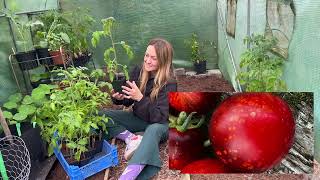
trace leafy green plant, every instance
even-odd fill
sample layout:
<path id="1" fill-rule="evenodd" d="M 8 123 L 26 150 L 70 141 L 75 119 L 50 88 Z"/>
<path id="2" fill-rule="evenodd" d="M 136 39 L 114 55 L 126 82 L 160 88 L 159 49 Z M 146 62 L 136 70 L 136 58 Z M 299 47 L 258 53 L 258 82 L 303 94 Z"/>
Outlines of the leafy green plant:
<path id="1" fill-rule="evenodd" d="M 89 10 L 78 7 L 74 11 L 68 12 L 67 11 L 63 17 L 70 25 L 71 29 L 71 33 L 69 34 L 70 38 L 70 48 L 73 53 L 75 57 L 82 55 L 82 54 L 87 52 L 89 48 L 89 45 L 87 40 L 88 34 L 92 33 L 90 29 L 95 21 L 93 17 L 89 15 Z"/>
<path id="2" fill-rule="evenodd" d="M 2 12 L 6 17 L 10 19 L 11 23 L 12 22 L 18 33 L 18 38 L 17 38 L 19 43 L 22 44 L 23 50 L 25 53 L 28 49 L 27 42 L 27 34 L 29 33 L 30 27 L 39 26 L 43 26 L 43 23 L 40 21 L 29 21 L 25 20 L 20 16 L 17 15 L 12 11 L 8 9 L 2 9 L 0 12 Z"/>
<path id="3" fill-rule="evenodd" d="M 103 25 L 103 30 L 101 31 L 97 31 L 93 32 L 91 41 L 93 46 L 95 47 L 99 44 L 101 37 L 104 37 L 109 39 L 111 43 L 111 45 L 105 50 L 104 55 L 104 60 L 107 66 L 107 68 L 110 80 L 113 81 L 113 80 L 115 76 L 119 71 L 119 67 L 121 67 L 127 79 L 129 79 L 129 75 L 128 73 L 127 66 L 122 64 L 118 63 L 118 50 L 117 46 L 120 45 L 125 51 L 130 60 L 131 59 L 133 58 L 133 52 L 131 47 L 124 41 L 115 42 L 113 34 L 114 34 L 114 28 L 116 21 L 113 17 L 108 17 L 110 18 L 102 19 L 101 21 Z"/>
<path id="4" fill-rule="evenodd" d="M 273 55 L 271 50 L 276 46 L 277 42 L 276 38 L 269 39 L 262 35 L 255 35 L 245 38 L 244 41 L 246 43 L 250 43 L 252 47 L 241 55 L 240 65 L 241 71 L 237 77 L 241 85 L 244 85 L 246 91 L 281 91 L 286 90 L 286 86 L 284 81 L 281 78 L 283 72 L 282 67 L 284 60 L 283 58 Z"/>
<path id="5" fill-rule="evenodd" d="M 72 67 L 67 70 L 54 70 L 55 73 L 63 79 L 60 83 L 64 85 L 64 88 L 51 89 L 49 100 L 45 102 L 41 108 L 37 109 L 36 114 L 36 122 L 40 127 L 42 136 L 49 144 L 49 154 L 53 154 L 53 148 L 57 146 L 57 137 L 53 135 L 57 133 L 61 142 L 65 142 L 66 146 L 74 152 L 73 156 L 76 160 L 80 160 L 81 154 L 88 150 L 90 136 L 95 135 L 94 130 L 98 130 L 100 126 L 104 131 L 106 130 L 105 123 L 108 122 L 108 118 L 98 114 L 98 107 L 103 104 L 112 103 L 109 94 L 103 92 L 99 89 L 106 86 L 111 89 L 111 84 L 97 81 L 100 77 L 105 75 L 102 70 L 95 70 L 90 73 L 86 72 L 87 68 L 76 68 Z M 63 146 L 60 144 L 59 149 Z"/>
<path id="6" fill-rule="evenodd" d="M 206 58 L 204 54 L 204 53 L 200 50 L 204 48 L 204 43 L 200 43 L 198 39 L 198 37 L 196 33 L 193 33 L 192 36 L 191 40 L 187 41 L 185 41 L 185 43 L 189 48 L 190 46 L 191 52 L 191 61 L 195 63 L 199 63 L 201 61 L 206 61 Z"/>
<path id="7" fill-rule="evenodd" d="M 4 117 L 8 120 L 10 125 L 25 122 L 30 122 L 34 120 L 33 117 L 38 107 L 41 107 L 45 100 L 46 100 L 45 95 L 50 93 L 50 89 L 54 88 L 56 86 L 48 85 L 42 85 L 42 83 L 39 87 L 34 89 L 30 95 L 23 96 L 21 93 L 17 93 L 10 96 L 7 102 L 3 104 L 4 109 L 3 113 Z"/>
<path id="8" fill-rule="evenodd" d="M 46 79 L 50 78 L 50 73 L 46 72 L 42 73 L 38 73 L 32 74 L 30 76 L 30 81 L 32 82 L 36 82 L 42 79 Z"/>
<path id="9" fill-rule="evenodd" d="M 69 44 L 70 44 L 70 38 L 68 34 L 66 33 L 70 31 L 70 28 L 66 21 L 62 18 L 62 16 L 59 12 L 55 11 L 50 11 L 40 16 L 39 19 L 43 21 L 44 22 L 44 26 L 45 27 L 36 29 L 35 41 L 37 45 L 35 46 L 43 47 L 47 47 L 52 50 L 58 50 L 61 46 L 65 46 Z"/>

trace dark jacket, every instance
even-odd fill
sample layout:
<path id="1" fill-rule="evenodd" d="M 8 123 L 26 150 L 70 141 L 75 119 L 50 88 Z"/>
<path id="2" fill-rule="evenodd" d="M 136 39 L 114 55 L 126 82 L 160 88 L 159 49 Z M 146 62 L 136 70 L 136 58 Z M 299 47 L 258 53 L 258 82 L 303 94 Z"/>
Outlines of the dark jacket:
<path id="1" fill-rule="evenodd" d="M 166 123 L 168 122 L 169 112 L 169 108 L 168 97 L 167 93 L 171 91 L 177 91 L 177 82 L 174 80 L 170 80 L 164 87 L 160 89 L 158 96 L 158 98 L 154 100 L 154 102 L 151 101 L 150 96 L 153 87 L 154 79 L 155 78 L 149 78 L 149 79 L 146 85 L 146 89 L 142 99 L 138 102 L 131 99 L 117 100 L 113 98 L 112 99 L 114 103 L 114 104 L 121 105 L 129 106 L 133 104 L 133 113 L 140 118 L 145 121 L 149 123 Z M 139 87 L 140 83 L 139 79 L 140 71 L 141 67 L 137 66 L 131 71 L 130 76 L 130 82 L 135 81 L 138 87 Z"/>

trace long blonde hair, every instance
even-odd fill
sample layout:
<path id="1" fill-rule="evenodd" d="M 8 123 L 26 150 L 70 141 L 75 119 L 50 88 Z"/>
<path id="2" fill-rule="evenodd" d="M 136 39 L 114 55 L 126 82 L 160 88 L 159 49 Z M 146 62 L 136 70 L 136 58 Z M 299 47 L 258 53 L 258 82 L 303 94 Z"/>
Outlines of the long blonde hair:
<path id="1" fill-rule="evenodd" d="M 158 96 L 158 94 L 161 88 L 166 84 L 173 74 L 172 60 L 173 56 L 173 49 L 171 44 L 167 41 L 163 39 L 159 38 L 156 38 L 149 41 L 148 46 L 150 45 L 154 46 L 155 50 L 156 50 L 156 54 L 159 65 L 158 69 L 155 75 L 153 87 L 152 91 L 150 95 L 151 100 L 154 101 Z M 145 70 L 144 64 L 143 62 L 142 68 L 140 72 L 140 88 L 139 86 L 140 91 L 144 93 L 145 91 L 146 85 L 150 75 L 150 73 Z"/>

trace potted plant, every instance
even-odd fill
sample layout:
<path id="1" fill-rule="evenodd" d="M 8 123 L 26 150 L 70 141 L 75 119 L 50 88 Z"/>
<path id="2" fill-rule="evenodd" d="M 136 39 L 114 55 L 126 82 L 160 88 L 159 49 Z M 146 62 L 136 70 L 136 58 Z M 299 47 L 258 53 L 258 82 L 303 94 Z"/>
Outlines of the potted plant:
<path id="1" fill-rule="evenodd" d="M 70 37 L 70 43 L 69 48 L 73 55 L 73 62 L 75 67 L 84 66 L 90 59 L 92 55 L 92 54 L 89 50 L 89 45 L 87 39 L 88 34 L 92 34 L 90 29 L 95 21 L 89 14 L 89 10 L 78 7 L 78 8 L 73 11 L 65 13 L 64 18 L 70 25 L 71 29 L 70 33 L 68 34 Z"/>
<path id="2" fill-rule="evenodd" d="M 273 53 L 272 49 L 276 47 L 277 41 L 275 38 L 267 38 L 263 35 L 253 35 L 253 36 L 245 38 L 244 43 L 251 43 L 251 48 L 247 49 L 241 56 L 240 64 L 241 72 L 237 76 L 238 81 L 239 79 L 240 84 L 245 86 L 245 91 L 252 91 L 256 92 L 269 91 L 286 91 L 286 84 L 281 78 L 283 71 L 282 67 L 284 63 L 284 59 L 272 53 Z"/>
<path id="3" fill-rule="evenodd" d="M 191 61 L 193 62 L 194 66 L 194 70 L 195 70 L 197 74 L 201 74 L 206 72 L 206 58 L 204 54 L 201 49 L 203 48 L 204 44 L 199 42 L 198 39 L 198 37 L 196 33 L 193 33 L 192 36 L 191 40 L 188 42 L 184 42 L 190 47 L 191 51 Z"/>
<path id="4" fill-rule="evenodd" d="M 64 57 L 65 53 L 64 49 L 69 43 L 70 45 L 70 38 L 68 34 L 66 33 L 70 31 L 70 27 L 59 12 L 55 11 L 50 11 L 41 15 L 40 15 L 39 19 L 43 22 L 44 22 L 44 27 L 43 27 L 36 29 L 35 40 L 37 47 L 40 47 L 41 51 L 44 52 L 44 56 L 48 57 L 46 51 L 49 51 L 49 53 L 53 60 L 53 64 L 57 65 L 61 65 L 64 64 Z M 41 63 L 49 65 L 51 64 L 50 59 L 46 61 L 47 58 Z"/>
<path id="5" fill-rule="evenodd" d="M 95 47 L 99 44 L 101 37 L 105 37 L 109 39 L 111 44 L 109 46 L 105 51 L 104 54 L 104 60 L 107 66 L 107 70 L 109 77 L 109 79 L 112 83 L 113 89 L 117 92 L 121 92 L 122 88 L 120 87 L 125 84 L 126 80 L 130 79 L 129 78 L 128 70 L 126 65 L 123 65 L 118 62 L 118 55 L 119 51 L 118 46 L 121 46 L 125 51 L 129 59 L 133 59 L 133 52 L 131 47 L 124 41 L 115 41 L 114 37 L 113 36 L 114 30 L 114 26 L 116 22 L 116 20 L 112 17 L 108 17 L 110 18 L 102 19 L 101 21 L 103 25 L 103 30 L 101 31 L 97 31 L 93 32 L 92 38 L 91 42 L 92 42 L 93 47 Z M 121 68 L 123 72 L 121 72 L 119 68 Z"/>
<path id="6" fill-rule="evenodd" d="M 50 73 L 46 72 L 45 73 L 41 73 L 31 74 L 31 78 L 30 79 L 31 85 L 33 88 L 37 88 L 40 84 L 50 84 L 51 82 L 51 80 Z"/>
<path id="7" fill-rule="evenodd" d="M 24 20 L 20 17 L 22 16 L 18 16 L 13 12 L 8 9 L 3 9 L 2 12 L 6 17 L 10 19 L 10 20 L 14 26 L 18 34 L 17 38 L 18 40 L 18 44 L 21 44 L 22 49 L 18 49 L 18 53 L 13 54 L 18 62 L 18 63 L 21 70 L 27 70 L 32 69 L 38 66 L 37 58 L 35 50 L 32 50 L 28 49 L 27 42 L 27 33 L 29 33 L 30 27 L 32 27 L 38 25 L 43 25 L 43 23 L 39 21 L 33 21 L 35 22 Z"/>
<path id="8" fill-rule="evenodd" d="M 111 103 L 110 96 L 106 93 L 100 91 L 100 87 L 108 86 L 112 86 L 105 82 L 102 83 L 98 81 L 101 75 L 101 70 L 95 70 L 89 74 L 86 68 L 78 68 L 72 67 L 65 70 L 60 69 L 54 71 L 59 76 L 63 78 L 61 82 L 65 87 L 62 89 L 59 88 L 51 89 L 50 96 L 47 101 L 44 102 L 42 107 L 37 109 L 36 113 L 35 122 L 40 126 L 42 136 L 49 145 L 48 151 L 51 155 L 54 149 L 56 148 L 64 150 L 65 155 L 70 154 L 70 161 L 74 160 L 79 161 L 84 158 L 89 158 L 82 155 L 93 148 L 99 148 L 94 146 L 94 136 L 99 133 L 99 126 L 105 131 L 105 123 L 108 122 L 108 118 L 98 114 L 97 108 L 104 103 Z M 58 139 L 60 140 L 61 144 L 57 144 Z"/>

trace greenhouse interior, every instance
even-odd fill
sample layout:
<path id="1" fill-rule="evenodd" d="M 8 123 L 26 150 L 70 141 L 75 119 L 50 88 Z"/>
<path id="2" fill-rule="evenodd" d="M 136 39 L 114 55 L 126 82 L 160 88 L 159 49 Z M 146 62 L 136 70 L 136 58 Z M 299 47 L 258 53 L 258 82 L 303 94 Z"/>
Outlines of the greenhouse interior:
<path id="1" fill-rule="evenodd" d="M 160 0 L 145 1 L 137 0 L 0 0 L 0 102 L 0 165 L 1 179 L 150 179 L 320 179 L 320 87 L 320 78 L 320 22 L 320 1 L 304 0 L 186 0 L 182 1 Z M 264 156 L 256 166 L 249 160 L 237 166 L 238 158 L 234 157 L 227 162 L 221 157 L 227 157 L 230 152 L 214 150 L 212 156 L 220 158 L 219 164 L 214 166 L 207 161 L 190 169 L 205 169 L 198 172 L 173 167 L 179 160 L 171 158 L 172 152 L 170 143 L 172 123 L 179 129 L 190 125 L 190 130 L 199 128 L 201 119 L 199 113 L 194 115 L 193 111 L 174 109 L 173 104 L 186 103 L 191 106 L 199 106 L 194 102 L 198 94 L 187 94 L 181 99 L 168 91 L 187 92 L 209 92 L 201 102 L 213 101 L 210 96 L 215 96 L 222 105 L 228 100 L 237 97 L 237 93 L 254 92 L 267 92 L 272 96 L 280 97 L 290 105 L 296 125 L 291 133 L 292 147 L 267 166 Z M 113 134 L 110 123 L 118 119 L 133 118 L 131 123 L 119 121 L 121 128 L 128 126 L 127 134 Z M 151 147 L 150 143 L 155 140 L 162 142 Z M 209 143 L 213 146 L 219 144 L 211 139 Z M 277 144 L 270 136 L 269 144 Z M 143 127 L 133 123 L 143 121 Z M 284 139 L 284 144 L 290 140 L 289 135 Z M 155 118 L 164 118 L 163 124 Z M 132 153 L 139 150 L 146 154 Z M 206 172 L 212 166 L 210 173 Z"/>

